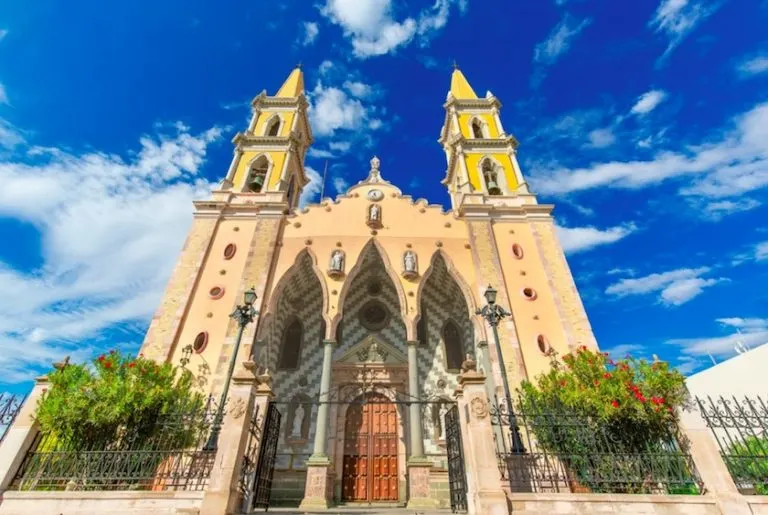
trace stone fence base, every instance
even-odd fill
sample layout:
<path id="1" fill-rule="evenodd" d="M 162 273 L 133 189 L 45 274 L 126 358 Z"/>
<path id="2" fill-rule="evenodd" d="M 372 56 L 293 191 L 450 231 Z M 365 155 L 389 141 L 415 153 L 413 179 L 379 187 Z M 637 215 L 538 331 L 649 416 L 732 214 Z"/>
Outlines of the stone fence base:
<path id="1" fill-rule="evenodd" d="M 707 495 L 629 495 L 607 494 L 568 494 L 516 493 L 507 495 L 510 506 L 510 513 L 515 515 L 576 514 L 580 515 L 609 514 L 613 513 L 620 514 L 697 515 L 731 515 L 722 511 L 714 497 Z M 768 496 L 759 496 L 749 497 L 742 497 L 749 505 L 753 515 L 768 515 Z"/>
<path id="2" fill-rule="evenodd" d="M 0 502 L 0 515 L 94 515 L 98 514 L 111 515 L 191 515 L 198 513 L 205 492 L 156 492 L 96 491 L 92 492 L 40 491 L 5 491 Z"/>

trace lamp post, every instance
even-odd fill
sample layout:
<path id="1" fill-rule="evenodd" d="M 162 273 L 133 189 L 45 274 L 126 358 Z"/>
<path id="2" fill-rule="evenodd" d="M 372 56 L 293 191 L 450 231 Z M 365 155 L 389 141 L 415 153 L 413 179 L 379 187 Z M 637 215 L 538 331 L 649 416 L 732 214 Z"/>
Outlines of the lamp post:
<path id="1" fill-rule="evenodd" d="M 484 294 L 487 304 L 480 309 L 476 313 L 484 318 L 492 328 L 493 335 L 501 373 L 506 405 L 509 412 L 509 419 L 512 441 L 512 451 L 516 454 L 521 454 L 526 452 L 519 431 L 513 406 L 505 367 L 501 350 L 499 337 L 497 328 L 500 321 L 511 314 L 502 307 L 496 304 L 497 291 L 493 287 L 489 285 Z M 500 410 L 500 421 L 502 415 Z"/>
<path id="2" fill-rule="evenodd" d="M 217 443 L 223 420 L 224 412 L 224 408 L 240 345 L 243 333 L 246 326 L 253 321 L 258 312 L 253 307 L 257 297 L 256 290 L 252 287 L 244 292 L 244 304 L 238 305 L 230 316 L 238 323 L 239 328 L 234 348 L 231 356 L 227 375 L 225 381 L 221 397 L 213 422 L 210 436 L 204 447 L 205 451 L 212 451 L 217 449 Z"/>

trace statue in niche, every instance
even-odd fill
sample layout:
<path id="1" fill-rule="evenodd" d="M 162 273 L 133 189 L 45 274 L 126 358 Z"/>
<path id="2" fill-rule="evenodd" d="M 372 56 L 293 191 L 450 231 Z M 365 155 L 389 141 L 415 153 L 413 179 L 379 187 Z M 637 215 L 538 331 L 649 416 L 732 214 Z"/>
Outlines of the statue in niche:
<path id="1" fill-rule="evenodd" d="M 371 204 L 368 210 L 368 217 L 367 224 L 372 227 L 380 227 L 382 215 L 381 208 L 378 204 Z"/>
<path id="2" fill-rule="evenodd" d="M 298 403 L 294 411 L 293 422 L 290 437 L 294 439 L 301 439 L 303 435 L 303 426 L 305 415 L 305 410 L 302 404 Z"/>
<path id="3" fill-rule="evenodd" d="M 446 437 L 445 417 L 448 411 L 448 404 L 442 403 L 439 408 L 438 415 L 439 439 L 445 441 Z"/>
<path id="4" fill-rule="evenodd" d="M 329 266 L 329 274 L 332 276 L 338 276 L 344 274 L 344 266 L 345 256 L 344 251 L 336 248 L 331 255 Z"/>
<path id="5" fill-rule="evenodd" d="M 411 250 L 407 250 L 403 255 L 403 272 L 404 276 L 409 277 L 414 277 L 418 275 L 418 267 L 417 256 L 415 252 Z"/>

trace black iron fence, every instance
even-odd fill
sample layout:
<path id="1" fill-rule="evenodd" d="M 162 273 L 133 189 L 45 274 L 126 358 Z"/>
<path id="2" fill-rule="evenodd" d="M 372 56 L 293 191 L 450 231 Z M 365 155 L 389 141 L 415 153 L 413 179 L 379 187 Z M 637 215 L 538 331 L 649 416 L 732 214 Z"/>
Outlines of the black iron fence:
<path id="1" fill-rule="evenodd" d="M 739 490 L 745 494 L 768 495 L 768 405 L 760 396 L 739 398 L 714 397 L 696 398 L 700 413 L 718 442 L 721 454 Z"/>
<path id="2" fill-rule="evenodd" d="M 624 493 L 629 494 L 701 494 L 703 488 L 694 464 L 679 433 L 672 430 L 659 440 L 629 443 L 598 421 L 565 408 L 549 411 L 530 408 L 524 411 L 518 402 L 514 411 L 510 413 L 504 406 L 494 403 L 490 414 L 495 428 L 500 473 L 512 492 Z"/>
<path id="3" fill-rule="evenodd" d="M 8 430 L 14 421 L 20 410 L 25 400 L 25 396 L 9 394 L 10 393 L 0 393 L 0 442 L 2 442 Z"/>
<path id="4" fill-rule="evenodd" d="M 118 438 L 108 444 L 75 449 L 66 441 L 52 434 L 38 434 L 15 476 L 12 488 L 20 490 L 204 490 L 207 485 L 216 451 L 206 447 L 215 414 L 215 402 L 211 398 L 203 405 L 192 410 L 158 415 L 155 427 L 151 434 L 138 435 L 127 430 Z"/>

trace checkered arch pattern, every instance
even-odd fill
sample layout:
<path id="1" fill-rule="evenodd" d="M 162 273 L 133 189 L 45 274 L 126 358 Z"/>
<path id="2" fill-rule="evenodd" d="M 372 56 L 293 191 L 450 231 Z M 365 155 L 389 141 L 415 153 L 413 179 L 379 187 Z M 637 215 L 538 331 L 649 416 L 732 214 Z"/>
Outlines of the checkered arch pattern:
<path id="1" fill-rule="evenodd" d="M 464 295 L 456 281 L 450 273 L 442 256 L 438 255 L 435 259 L 428 277 L 422 289 L 420 303 L 421 314 L 425 322 L 426 342 L 421 342 L 417 349 L 418 371 L 418 379 L 422 396 L 430 400 L 451 399 L 457 384 L 458 373 L 447 369 L 443 335 L 443 327 L 448 320 L 452 320 L 459 329 L 463 346 L 462 355 L 469 353 L 474 354 L 473 329 Z M 444 452 L 444 448 L 438 445 L 440 429 L 437 419 L 437 410 L 431 405 L 425 405 L 429 412 L 423 413 L 425 445 L 425 451 L 429 454 L 439 454 Z"/>
<path id="2" fill-rule="evenodd" d="M 371 334 L 374 334 L 385 343 L 390 345 L 405 355 L 407 354 L 407 340 L 406 328 L 402 320 L 398 294 L 394 285 L 386 272 L 385 265 L 375 245 L 368 245 L 362 254 L 359 272 L 353 277 L 343 305 L 343 316 L 339 324 L 341 331 L 341 340 L 334 353 L 334 360 L 341 358 L 350 348 L 362 341 Z M 388 311 L 389 317 L 387 324 L 381 329 L 373 333 L 363 325 L 360 321 L 360 310 L 370 300 L 375 298 L 380 301 Z M 374 282 L 380 283 L 381 287 L 379 294 L 373 295 L 368 291 L 368 286 Z"/>
<path id="3" fill-rule="evenodd" d="M 275 312 L 264 332 L 264 344 L 260 346 L 257 362 L 268 368 L 273 378 L 273 389 L 277 403 L 289 403 L 299 396 L 315 399 L 319 396 L 320 379 L 323 358 L 322 343 L 325 336 L 324 321 L 322 316 L 323 304 L 323 294 L 321 285 L 313 270 L 312 258 L 305 254 L 289 271 L 283 281 L 287 281 L 284 288 L 279 288 L 280 293 Z M 301 320 L 303 331 L 298 369 L 282 370 L 278 369 L 283 333 L 294 316 Z M 278 452 L 278 456 L 287 462 L 275 464 L 279 468 L 304 468 L 303 460 L 288 460 L 291 454 L 304 455 L 311 455 L 315 426 L 312 422 L 309 427 L 309 433 L 304 444 L 292 442 L 290 446 L 284 441 L 286 432 L 281 430 Z M 280 409 L 284 416 L 283 425 L 292 423 L 287 416 L 290 411 L 287 404 L 281 404 Z M 313 422 L 316 418 L 317 406 L 312 404 L 312 412 L 304 414 Z"/>

